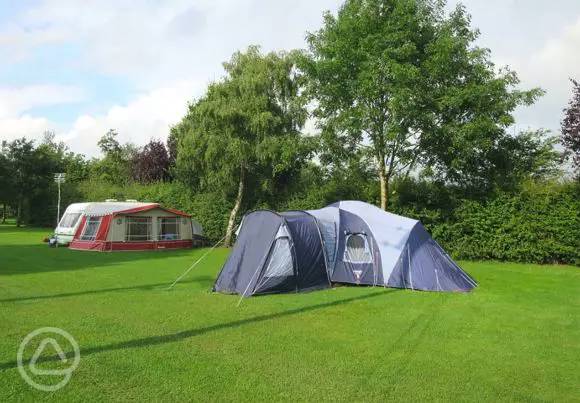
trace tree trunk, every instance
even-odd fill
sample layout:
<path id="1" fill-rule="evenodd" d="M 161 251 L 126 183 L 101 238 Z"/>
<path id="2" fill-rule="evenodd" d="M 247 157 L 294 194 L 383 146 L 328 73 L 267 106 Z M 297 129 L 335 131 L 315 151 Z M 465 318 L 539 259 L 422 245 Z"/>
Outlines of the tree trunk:
<path id="1" fill-rule="evenodd" d="M 2 224 L 5 224 L 6 222 L 7 216 L 7 212 L 6 203 L 4 203 L 3 206 L 3 213 Z"/>
<path id="2" fill-rule="evenodd" d="M 379 173 L 381 204 L 381 209 L 386 211 L 388 207 L 389 187 L 389 179 L 386 173 L 386 168 L 385 164 L 384 157 L 380 157 L 378 162 L 379 164 Z"/>
<path id="3" fill-rule="evenodd" d="M 23 199 L 19 198 L 17 204 L 17 211 L 16 222 L 16 226 L 19 227 L 21 226 L 21 218 L 22 204 L 22 200 Z"/>
<path id="4" fill-rule="evenodd" d="M 232 209 L 228 223 L 224 244 L 227 247 L 231 246 L 234 229 L 235 222 L 242 203 L 245 186 L 245 172 L 243 166 L 240 169 L 240 178 L 239 182 L 238 191 L 233 209 Z"/>

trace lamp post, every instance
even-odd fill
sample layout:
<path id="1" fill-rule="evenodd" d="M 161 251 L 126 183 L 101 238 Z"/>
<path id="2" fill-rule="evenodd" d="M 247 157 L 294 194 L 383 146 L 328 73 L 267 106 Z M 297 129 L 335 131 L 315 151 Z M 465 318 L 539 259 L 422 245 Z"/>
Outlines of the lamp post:
<path id="1" fill-rule="evenodd" d="M 54 181 L 57 183 L 58 187 L 58 196 L 57 209 L 57 213 L 56 228 L 58 229 L 60 218 L 60 212 L 61 190 L 61 184 L 65 182 L 65 173 L 58 173 L 54 174 Z M 55 233 L 56 245 L 57 248 L 58 246 L 58 235 L 59 234 Z"/>

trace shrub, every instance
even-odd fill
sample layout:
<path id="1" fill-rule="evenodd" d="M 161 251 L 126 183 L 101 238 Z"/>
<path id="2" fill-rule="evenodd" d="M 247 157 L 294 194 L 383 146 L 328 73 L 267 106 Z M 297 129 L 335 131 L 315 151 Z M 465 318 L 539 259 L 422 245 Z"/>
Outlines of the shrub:
<path id="1" fill-rule="evenodd" d="M 465 259 L 490 259 L 539 263 L 561 263 L 580 264 L 580 201 L 578 189 L 572 185 L 554 186 L 535 185 L 527 188 L 517 195 L 501 195 L 486 202 L 464 201 L 454 213 L 452 220 L 432 227 L 432 235 L 455 257 Z"/>

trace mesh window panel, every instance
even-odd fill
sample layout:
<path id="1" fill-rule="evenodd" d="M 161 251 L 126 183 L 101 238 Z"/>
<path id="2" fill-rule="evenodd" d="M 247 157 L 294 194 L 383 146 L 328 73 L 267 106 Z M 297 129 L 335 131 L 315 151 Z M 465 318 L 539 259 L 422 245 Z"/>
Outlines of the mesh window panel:
<path id="1" fill-rule="evenodd" d="M 346 245 L 344 257 L 344 260 L 353 263 L 372 263 L 372 258 L 366 237 L 365 235 L 361 234 L 350 234 L 346 241 Z"/>

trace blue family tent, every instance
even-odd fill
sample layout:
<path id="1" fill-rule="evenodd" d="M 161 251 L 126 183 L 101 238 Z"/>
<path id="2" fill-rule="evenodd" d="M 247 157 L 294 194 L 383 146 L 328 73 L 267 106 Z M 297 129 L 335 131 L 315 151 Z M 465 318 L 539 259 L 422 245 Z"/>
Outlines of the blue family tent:
<path id="1" fill-rule="evenodd" d="M 214 291 L 240 294 L 246 296 L 257 294 L 310 290 L 330 287 L 332 283 L 345 283 L 402 288 L 430 291 L 469 291 L 477 285 L 473 278 L 463 271 L 431 237 L 419 221 L 386 212 L 372 205 L 358 201 L 342 201 L 318 210 L 285 212 L 280 214 L 263 210 L 250 213 L 243 218 L 236 243 L 214 286 Z"/>

